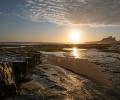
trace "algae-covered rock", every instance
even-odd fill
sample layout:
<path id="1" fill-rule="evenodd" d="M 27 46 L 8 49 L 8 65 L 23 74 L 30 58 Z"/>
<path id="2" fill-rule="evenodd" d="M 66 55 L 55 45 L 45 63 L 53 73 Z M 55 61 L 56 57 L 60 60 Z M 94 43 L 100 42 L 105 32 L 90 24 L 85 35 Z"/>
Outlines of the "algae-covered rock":
<path id="1" fill-rule="evenodd" d="M 1 63 L 0 66 L 0 100 L 4 100 L 5 98 L 9 97 L 13 96 L 11 97 L 15 96 L 16 92 L 16 84 L 14 76 L 13 70 L 10 63 L 9 63 L 3 62 L 5 63 Z"/>

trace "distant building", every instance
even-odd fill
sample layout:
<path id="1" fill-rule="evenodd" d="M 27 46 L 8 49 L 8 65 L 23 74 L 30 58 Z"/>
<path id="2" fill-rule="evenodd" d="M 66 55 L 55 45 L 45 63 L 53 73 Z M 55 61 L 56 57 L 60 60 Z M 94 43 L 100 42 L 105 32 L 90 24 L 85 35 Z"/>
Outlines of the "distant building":
<path id="1" fill-rule="evenodd" d="M 98 43 L 108 44 L 111 43 L 117 43 L 118 42 L 115 37 L 110 36 L 106 38 L 104 38 L 100 41 Z"/>
<path id="2" fill-rule="evenodd" d="M 120 41 L 117 41 L 115 37 L 110 36 L 106 38 L 101 39 L 103 40 L 98 41 L 86 42 L 88 44 L 113 44 L 120 43 Z"/>

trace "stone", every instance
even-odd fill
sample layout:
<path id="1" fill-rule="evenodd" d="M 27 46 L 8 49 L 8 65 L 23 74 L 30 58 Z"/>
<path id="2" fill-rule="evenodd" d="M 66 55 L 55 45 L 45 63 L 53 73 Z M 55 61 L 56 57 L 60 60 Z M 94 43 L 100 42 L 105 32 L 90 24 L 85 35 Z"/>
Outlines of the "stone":
<path id="1" fill-rule="evenodd" d="M 5 98 L 9 97 L 13 96 L 12 97 L 16 95 L 16 84 L 14 76 L 13 70 L 10 63 L 4 62 L 0 64 L 0 100 L 4 100 Z"/>

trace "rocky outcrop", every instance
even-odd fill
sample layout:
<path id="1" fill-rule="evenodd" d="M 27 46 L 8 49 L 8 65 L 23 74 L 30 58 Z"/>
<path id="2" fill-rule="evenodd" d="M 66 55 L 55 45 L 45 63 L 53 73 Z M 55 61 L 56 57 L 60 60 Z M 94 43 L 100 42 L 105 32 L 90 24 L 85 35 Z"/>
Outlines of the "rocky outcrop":
<path id="1" fill-rule="evenodd" d="M 107 44 L 111 44 L 119 42 L 115 39 L 115 37 L 110 36 L 106 38 L 104 38 L 100 41 L 97 43 Z"/>
<path id="2" fill-rule="evenodd" d="M 0 66 L 0 100 L 3 100 L 8 97 L 11 96 L 13 97 L 16 93 L 16 84 L 14 76 L 13 70 L 10 63 L 9 63 L 3 62 L 5 63 L 1 63 Z"/>
<path id="3" fill-rule="evenodd" d="M 16 84 L 19 85 L 22 80 L 22 78 L 26 76 L 27 72 L 27 62 L 23 61 L 18 61 L 20 62 L 12 62 L 12 66 L 14 73 Z"/>
<path id="4" fill-rule="evenodd" d="M 120 41 L 117 41 L 115 37 L 110 36 L 105 38 L 104 38 L 99 41 L 96 41 L 86 42 L 86 44 L 119 44 L 120 42 Z"/>
<path id="5" fill-rule="evenodd" d="M 3 56 L 3 59 L 1 59 L 0 68 L 0 100 L 3 100 L 8 97 L 14 97 L 15 93 L 16 95 L 17 88 L 15 88 L 20 86 L 20 83 L 25 82 L 23 81 L 30 80 L 26 78 L 27 75 L 30 70 L 40 63 L 41 63 L 40 58 L 40 53 L 29 53 L 22 56 L 21 54 L 20 57 L 16 57 L 15 59 L 15 56 L 13 61 L 12 55 L 10 58 L 10 55 L 7 59 L 7 62 L 5 57 L 5 60 Z"/>

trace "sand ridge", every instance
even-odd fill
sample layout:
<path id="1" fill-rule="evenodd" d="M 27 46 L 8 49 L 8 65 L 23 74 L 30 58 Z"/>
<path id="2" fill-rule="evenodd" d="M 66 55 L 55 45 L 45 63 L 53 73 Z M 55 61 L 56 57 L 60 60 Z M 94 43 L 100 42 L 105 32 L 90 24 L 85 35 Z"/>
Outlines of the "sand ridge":
<path id="1" fill-rule="evenodd" d="M 65 68 L 74 72 L 75 73 L 85 76 L 90 79 L 99 83 L 102 83 L 104 85 L 111 86 L 112 83 L 111 82 L 109 79 L 109 75 L 106 73 L 102 72 L 102 68 L 101 70 L 100 67 L 97 65 L 88 61 L 89 60 L 83 59 L 72 58 L 64 57 L 58 57 L 53 55 L 49 55 L 48 54 L 47 59 L 48 62 L 61 67 Z"/>

